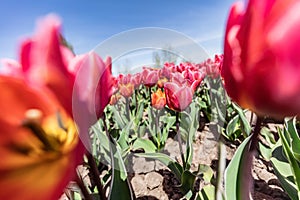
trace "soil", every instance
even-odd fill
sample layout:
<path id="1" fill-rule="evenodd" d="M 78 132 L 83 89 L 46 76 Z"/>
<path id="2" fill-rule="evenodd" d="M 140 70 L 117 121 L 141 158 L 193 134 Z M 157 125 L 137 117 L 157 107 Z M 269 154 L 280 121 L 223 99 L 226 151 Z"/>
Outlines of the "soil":
<path id="1" fill-rule="evenodd" d="M 133 159 L 133 168 L 136 173 L 134 175 L 131 180 L 132 185 L 137 199 L 162 200 L 166 200 L 170 199 L 175 200 L 179 199 L 183 196 L 178 188 L 179 182 L 167 168 L 161 165 L 154 164 L 154 161 L 148 161 L 142 158 Z M 253 167 L 252 174 L 254 178 L 254 186 L 252 195 L 254 200 L 289 200 L 288 195 L 283 190 L 273 171 L 271 164 L 259 157 L 256 157 L 253 162 Z M 197 169 L 198 164 L 205 164 L 210 166 L 215 170 L 216 170 L 218 155 L 218 144 L 213 134 L 206 127 L 204 130 L 196 133 L 196 140 L 193 146 L 194 147 L 193 164 L 191 169 L 192 171 Z M 165 153 L 171 156 L 171 157 L 180 161 L 179 147 L 178 143 L 175 139 L 169 138 L 166 143 L 164 154 Z M 229 163 L 233 156 L 238 144 L 233 144 L 228 142 L 226 145 L 226 158 Z"/>
<path id="2" fill-rule="evenodd" d="M 137 199 L 140 200 L 180 200 L 183 196 L 178 187 L 179 181 L 175 178 L 173 173 L 166 167 L 158 161 L 154 161 L 139 157 L 131 157 L 132 165 L 128 167 L 130 181 Z M 286 193 L 283 190 L 275 175 L 272 167 L 270 163 L 259 157 L 256 157 L 253 162 L 253 168 L 252 173 L 254 180 L 254 184 L 252 196 L 254 200 L 286 200 L 290 199 Z M 210 132 L 206 126 L 202 131 L 196 132 L 195 141 L 193 145 L 194 150 L 193 159 L 193 163 L 190 170 L 196 170 L 199 164 L 203 164 L 211 166 L 215 170 L 217 169 L 218 157 L 218 143 L 215 137 L 211 131 Z M 179 162 L 181 161 L 179 147 L 179 143 L 174 138 L 168 138 L 163 152 Z M 226 157 L 227 163 L 231 160 L 237 147 L 238 147 L 239 143 L 226 142 Z M 80 170 L 82 177 L 88 177 L 86 170 L 82 166 Z M 199 189 L 204 184 L 198 183 L 196 189 Z M 65 196 L 60 199 L 67 199 Z M 85 181 L 90 182 L 87 178 Z"/>

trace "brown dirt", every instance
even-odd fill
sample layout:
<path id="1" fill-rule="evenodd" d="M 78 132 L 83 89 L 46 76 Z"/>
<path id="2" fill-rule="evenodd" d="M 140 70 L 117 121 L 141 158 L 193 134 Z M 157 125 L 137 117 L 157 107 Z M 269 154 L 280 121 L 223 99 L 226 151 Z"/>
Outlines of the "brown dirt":
<path id="1" fill-rule="evenodd" d="M 135 174 L 131 181 L 137 199 L 154 199 L 165 200 L 169 199 L 176 200 L 181 198 L 182 196 L 177 186 L 179 183 L 172 173 L 165 167 L 161 165 L 154 167 L 155 165 L 153 161 L 144 160 L 139 158 L 133 162 L 134 169 L 139 172 Z M 254 178 L 254 191 L 252 195 L 254 200 L 286 200 L 290 199 L 286 193 L 283 190 L 279 182 L 274 174 L 274 172 L 270 163 L 265 161 L 261 158 L 255 158 L 253 162 L 253 167 L 252 174 Z M 196 140 L 193 146 L 194 148 L 193 164 L 190 170 L 195 170 L 199 164 L 205 164 L 210 166 L 215 170 L 218 157 L 218 143 L 211 132 L 206 128 L 201 132 L 197 132 L 196 136 Z M 169 138 L 166 144 L 164 153 L 169 155 L 180 162 L 179 146 L 176 140 Z M 226 158 L 228 162 L 232 159 L 237 146 L 229 142 L 226 145 L 226 152 L 227 150 Z"/>
<path id="2" fill-rule="evenodd" d="M 149 160 L 144 158 L 136 157 L 132 157 L 132 164 L 129 168 L 130 179 L 135 195 L 138 200 L 178 200 L 183 197 L 183 196 L 178 187 L 179 182 L 169 170 L 168 168 L 163 165 L 158 161 Z M 288 195 L 283 190 L 273 171 L 271 164 L 261 158 L 255 158 L 253 162 L 253 167 L 252 174 L 254 178 L 254 190 L 252 194 L 254 200 L 289 200 Z M 203 164 L 211 166 L 214 170 L 217 168 L 218 154 L 218 144 L 212 132 L 206 127 L 200 132 L 196 132 L 195 141 L 193 145 L 194 150 L 193 159 L 193 163 L 190 170 L 196 170 L 199 164 Z M 178 142 L 174 138 L 168 138 L 163 152 L 179 162 L 181 161 Z M 227 150 L 226 159 L 228 163 L 231 160 L 238 145 L 231 142 L 226 143 L 226 152 Z M 87 172 L 83 167 L 80 167 L 80 172 L 85 179 L 85 182 L 89 183 Z M 65 200 L 68 198 L 64 195 L 60 200 Z M 198 187 L 204 184 L 199 183 Z M 72 188 L 74 188 L 74 183 L 72 183 Z"/>

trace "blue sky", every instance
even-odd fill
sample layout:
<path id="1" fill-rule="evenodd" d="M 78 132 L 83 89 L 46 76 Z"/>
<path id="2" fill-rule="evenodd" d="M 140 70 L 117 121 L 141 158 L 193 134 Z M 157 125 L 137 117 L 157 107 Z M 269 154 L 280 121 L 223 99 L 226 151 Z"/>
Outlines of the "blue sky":
<path id="1" fill-rule="evenodd" d="M 63 33 L 68 41 L 73 45 L 76 54 L 80 54 L 88 51 L 92 49 L 98 44 L 110 37 L 121 32 L 135 28 L 150 27 L 158 27 L 172 29 L 187 35 L 203 46 L 211 56 L 222 51 L 223 38 L 227 15 L 234 0 L 206 0 L 208 1 L 196 0 L 185 1 L 157 0 L 148 1 L 142 0 L 132 0 L 122 1 L 112 0 L 108 1 L 94 0 L 83 1 L 67 0 L 45 0 L 41 1 L 31 0 L 7 0 L 6 3 L 2 2 L 0 9 L 0 57 L 17 58 L 17 50 L 21 39 L 32 34 L 35 28 L 36 19 L 50 13 L 55 13 L 59 15 L 63 22 Z"/>

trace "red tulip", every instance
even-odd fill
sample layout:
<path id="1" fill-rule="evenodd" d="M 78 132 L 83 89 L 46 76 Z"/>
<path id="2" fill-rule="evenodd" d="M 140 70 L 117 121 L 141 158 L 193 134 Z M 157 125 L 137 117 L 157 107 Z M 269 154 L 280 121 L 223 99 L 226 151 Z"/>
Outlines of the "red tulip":
<path id="1" fill-rule="evenodd" d="M 250 0 L 245 11 L 240 3 L 236 3 L 232 8 L 228 20 L 225 38 L 224 55 L 224 61 L 222 69 L 222 75 L 224 79 L 226 90 L 231 97 L 242 106 L 250 109 L 261 115 L 270 115 L 275 117 L 292 116 L 300 113 L 300 45 L 300 11 L 300 2 L 296 0 L 279 0 L 275 1 L 267 0 L 263 1 L 259 0 Z"/>
<path id="2" fill-rule="evenodd" d="M 175 82 L 168 82 L 164 84 L 164 87 L 166 96 L 166 100 L 168 107 L 174 110 L 179 112 L 184 110 L 189 106 L 192 101 L 193 97 L 193 92 L 192 88 L 187 85 L 181 85 Z"/>

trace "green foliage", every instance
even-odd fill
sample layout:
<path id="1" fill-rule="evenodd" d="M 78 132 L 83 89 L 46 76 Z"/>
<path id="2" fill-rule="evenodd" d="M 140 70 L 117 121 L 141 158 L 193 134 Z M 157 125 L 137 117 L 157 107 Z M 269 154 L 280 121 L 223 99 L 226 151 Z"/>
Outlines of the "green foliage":
<path id="1" fill-rule="evenodd" d="M 247 195 L 248 194 L 243 194 L 241 188 L 245 186 L 243 184 L 245 180 L 246 179 L 251 177 L 247 177 L 243 176 L 243 172 L 247 166 L 244 165 L 245 161 L 246 155 L 248 152 L 249 145 L 251 140 L 251 136 L 249 136 L 249 137 L 245 139 L 241 145 L 240 145 L 235 153 L 235 154 L 228 166 L 225 173 L 225 191 L 226 199 L 235 200 L 242 200 L 245 195 Z"/>
<path id="2" fill-rule="evenodd" d="M 276 173 L 283 187 L 289 195 L 291 199 L 300 199 L 300 184 L 299 149 L 299 143 L 300 139 L 296 127 L 296 118 L 286 119 L 284 125 L 283 130 L 279 129 L 278 130 L 281 146 L 277 145 L 273 151 L 273 155 L 271 161 L 274 167 Z"/>

